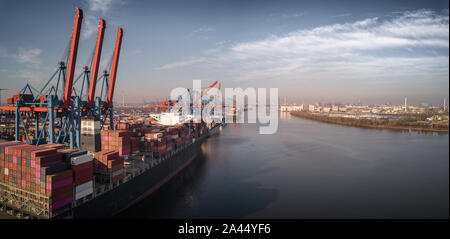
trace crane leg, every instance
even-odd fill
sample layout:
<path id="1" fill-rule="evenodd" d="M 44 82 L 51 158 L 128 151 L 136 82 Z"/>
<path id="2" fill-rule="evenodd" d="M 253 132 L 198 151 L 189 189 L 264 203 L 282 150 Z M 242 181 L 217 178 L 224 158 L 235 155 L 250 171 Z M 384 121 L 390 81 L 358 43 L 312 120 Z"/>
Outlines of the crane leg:
<path id="1" fill-rule="evenodd" d="M 70 131 L 69 133 L 70 149 L 73 149 L 74 147 L 74 107 L 72 103 L 71 105 L 72 109 L 69 112 L 69 117 Z"/>
<path id="2" fill-rule="evenodd" d="M 49 124 L 48 129 L 49 127 L 48 137 L 49 135 L 49 141 L 50 143 L 54 143 L 55 138 L 54 123 L 54 97 L 52 94 L 49 99 L 48 112 Z"/>
<path id="3" fill-rule="evenodd" d="M 18 141 L 19 139 L 19 115 L 20 113 L 19 108 L 19 104 L 17 103 L 16 102 L 15 118 L 15 140 Z"/>
<path id="4" fill-rule="evenodd" d="M 110 118 L 110 129 L 114 129 L 114 120 L 113 122 L 114 118 L 114 110 L 112 106 L 110 109 L 110 116 L 109 114 Z"/>
<path id="5" fill-rule="evenodd" d="M 39 121 L 40 113 L 35 113 L 35 137 L 33 138 L 36 138 L 39 134 Z"/>
<path id="6" fill-rule="evenodd" d="M 80 98 L 78 97 L 76 97 L 75 102 L 75 110 L 74 108 L 76 115 L 76 143 L 78 148 L 82 147 L 81 146 L 81 121 L 80 102 Z"/>

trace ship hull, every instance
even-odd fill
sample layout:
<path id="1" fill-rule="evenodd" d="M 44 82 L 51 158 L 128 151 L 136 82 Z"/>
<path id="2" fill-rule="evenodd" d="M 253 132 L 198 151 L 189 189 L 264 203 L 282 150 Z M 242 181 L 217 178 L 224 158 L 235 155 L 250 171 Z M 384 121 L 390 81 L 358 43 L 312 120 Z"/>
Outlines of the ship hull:
<path id="1" fill-rule="evenodd" d="M 71 217 L 76 218 L 106 218 L 111 217 L 138 203 L 156 191 L 190 164 L 199 154 L 201 150 L 201 145 L 205 138 L 200 138 L 188 147 L 176 153 L 172 156 L 166 159 L 157 165 L 137 176 L 128 182 L 121 184 L 115 188 L 101 195 L 97 196 L 93 199 L 76 207 L 72 208 L 72 213 Z"/>

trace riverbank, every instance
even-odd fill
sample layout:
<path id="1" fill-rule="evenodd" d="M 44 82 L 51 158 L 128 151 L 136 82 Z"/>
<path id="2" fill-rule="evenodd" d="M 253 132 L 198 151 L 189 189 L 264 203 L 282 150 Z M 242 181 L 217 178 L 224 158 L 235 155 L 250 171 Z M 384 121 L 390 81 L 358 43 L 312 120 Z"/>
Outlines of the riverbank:
<path id="1" fill-rule="evenodd" d="M 324 115 L 315 114 L 307 112 L 300 112 L 290 112 L 291 115 L 298 117 L 314 120 L 326 123 L 338 124 L 340 125 L 356 127 L 367 128 L 380 129 L 403 130 L 421 131 L 432 132 L 449 133 L 448 123 L 434 123 L 419 121 L 409 121 L 398 119 L 380 119 L 376 120 L 366 119 L 358 119 L 339 117 L 331 117 Z"/>

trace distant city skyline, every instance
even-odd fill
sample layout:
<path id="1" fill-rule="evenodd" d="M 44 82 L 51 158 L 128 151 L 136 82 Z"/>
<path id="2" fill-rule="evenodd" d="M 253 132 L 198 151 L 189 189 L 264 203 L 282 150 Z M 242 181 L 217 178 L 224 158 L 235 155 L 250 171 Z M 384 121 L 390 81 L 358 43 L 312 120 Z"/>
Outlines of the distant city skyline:
<path id="1" fill-rule="evenodd" d="M 0 88 L 13 89 L 2 93 L 1 103 L 28 82 L 38 89 L 49 78 L 64 52 L 70 38 L 75 8 L 79 7 L 85 10 L 76 72 L 77 76 L 89 59 L 94 46 L 98 20 L 102 16 L 106 21 L 106 32 L 101 65 L 105 66 L 111 56 L 117 27 L 124 27 L 124 36 L 118 74 L 116 105 L 141 102 L 167 98 L 174 87 L 191 87 L 193 80 L 201 79 L 204 84 L 218 80 L 225 87 L 253 87 L 278 88 L 281 99 L 285 96 L 297 102 L 331 102 L 377 104 L 402 104 L 404 97 L 408 97 L 408 104 L 417 105 L 424 103 L 442 106 L 444 97 L 449 98 L 449 1 L 323 1 L 318 3 L 314 1 L 175 1 L 159 2 L 123 0 L 28 1 L 25 9 L 22 2 L 0 0 L 0 26 L 3 32 L 0 42 Z"/>
<path id="2" fill-rule="evenodd" d="M 404 97 L 400 98 L 394 101 L 387 101 L 383 102 L 371 103 L 364 101 L 363 101 L 356 99 L 353 101 L 347 101 L 333 100 L 329 101 L 321 100 L 317 100 L 313 101 L 305 99 L 303 100 L 299 99 L 299 97 L 286 97 L 286 102 L 284 97 L 280 97 L 279 99 L 279 103 L 282 104 L 295 104 L 299 105 L 300 104 L 351 104 L 374 105 L 403 105 L 405 104 L 404 100 L 406 99 Z M 442 106 L 446 105 L 445 101 L 446 103 L 447 98 L 442 98 L 441 101 L 436 103 L 437 104 L 432 104 L 427 102 L 409 103 L 406 104 L 408 105 L 427 105 Z M 409 102 L 410 99 L 408 97 L 408 102 Z"/>

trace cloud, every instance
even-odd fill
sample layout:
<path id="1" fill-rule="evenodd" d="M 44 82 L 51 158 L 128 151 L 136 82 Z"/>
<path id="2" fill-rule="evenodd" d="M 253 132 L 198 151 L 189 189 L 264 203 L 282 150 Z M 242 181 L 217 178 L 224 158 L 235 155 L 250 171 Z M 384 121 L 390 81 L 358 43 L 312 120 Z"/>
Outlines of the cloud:
<path id="1" fill-rule="evenodd" d="M 216 41 L 215 45 L 220 46 L 228 43 L 231 41 L 225 40 L 217 42 Z"/>
<path id="2" fill-rule="evenodd" d="M 201 27 L 190 32 L 189 35 L 190 37 L 194 37 L 200 40 L 206 40 L 210 39 L 209 33 L 210 33 L 216 30 L 214 28 L 205 26 L 206 27 Z"/>
<path id="3" fill-rule="evenodd" d="M 205 61 L 205 59 L 203 58 L 194 58 L 196 59 L 191 59 L 183 61 L 181 61 L 164 65 L 160 67 L 155 68 L 155 70 L 166 70 L 179 68 L 184 67 L 195 64 L 200 63 Z"/>
<path id="4" fill-rule="evenodd" d="M 12 55 L 15 60 L 20 63 L 27 63 L 40 64 L 40 60 L 38 59 L 37 59 L 42 52 L 42 50 L 37 48 L 22 48 L 20 47 L 17 54 Z"/>
<path id="5" fill-rule="evenodd" d="M 305 15 L 305 13 L 304 12 L 300 12 L 298 13 L 294 13 L 288 14 L 286 13 L 281 15 L 282 18 L 287 19 L 300 17 Z"/>
<path id="6" fill-rule="evenodd" d="M 274 19 L 289 19 L 301 17 L 305 15 L 307 13 L 303 12 L 297 12 L 291 13 L 286 12 L 282 13 L 273 13 L 269 14 L 269 20 Z"/>
<path id="7" fill-rule="evenodd" d="M 347 13 L 343 13 L 345 14 L 341 14 L 332 16 L 332 18 L 336 18 L 347 17 L 351 16 L 353 14 Z"/>
<path id="8" fill-rule="evenodd" d="M 438 81 L 448 79 L 449 67 L 448 51 L 449 47 L 449 16 L 428 10 L 408 11 L 390 18 L 382 17 L 368 18 L 342 24 L 327 25 L 309 29 L 302 29 L 278 36 L 274 35 L 261 40 L 245 42 L 227 45 L 220 51 L 213 54 L 206 54 L 199 60 L 188 60 L 165 65 L 160 68 L 173 69 L 190 65 L 193 69 L 198 68 L 209 71 L 209 75 L 213 71 L 220 75 L 226 75 L 227 79 L 238 81 L 257 82 L 265 81 L 272 82 L 307 82 L 325 88 L 330 81 L 340 82 L 351 88 L 361 84 L 389 87 L 392 82 L 401 82 L 409 87 L 409 83 L 420 82 Z"/>
<path id="9" fill-rule="evenodd" d="M 42 54 L 42 50 L 38 48 L 29 48 L 19 47 L 17 51 L 18 52 L 13 53 L 6 48 L 4 47 L 0 47 L 0 57 L 3 58 L 7 58 L 13 61 L 20 63 L 25 63 L 37 65 L 41 63 L 40 59 L 37 58 Z"/>
<path id="10" fill-rule="evenodd" d="M 196 29 L 189 33 L 191 34 L 188 35 L 193 36 L 205 33 L 214 31 L 215 30 L 211 27 L 199 27 L 201 28 Z"/>
<path id="11" fill-rule="evenodd" d="M 99 19 L 98 15 L 105 15 L 109 12 L 113 5 L 118 5 L 116 4 L 124 5 L 128 2 L 121 0 L 86 0 L 83 2 L 87 5 L 88 11 L 91 11 L 91 15 L 87 14 L 84 14 L 83 26 L 82 29 L 81 36 L 83 40 L 89 39 L 90 37 L 94 36 L 97 31 Z"/>
<path id="12" fill-rule="evenodd" d="M 338 56 L 344 53 L 352 53 L 357 51 L 370 50 L 380 50 L 411 47 L 444 47 L 448 48 L 449 33 L 448 28 L 448 16 L 436 16 L 428 11 L 418 11 L 416 12 L 407 12 L 402 16 L 393 20 L 384 22 L 379 20 L 379 18 L 371 18 L 351 23 L 330 25 L 307 30 L 301 30 L 290 33 L 284 36 L 270 38 L 265 40 L 243 43 L 237 45 L 233 47 L 233 51 L 252 56 L 285 53 L 307 55 L 311 56 L 318 53 L 325 53 L 329 56 Z"/>
<path id="13" fill-rule="evenodd" d="M 86 15 L 83 24 L 83 26 L 81 34 L 81 38 L 84 40 L 88 39 L 92 36 L 94 36 L 98 29 L 98 25 L 99 19 L 96 18 L 96 17 L 89 15 L 87 17 Z"/>
<path id="14" fill-rule="evenodd" d="M 232 47 L 230 55 L 253 62 L 249 70 L 238 78 L 242 80 L 253 80 L 259 77 L 278 77 L 282 75 L 289 75 L 293 77 L 315 76 L 320 77 L 325 69 L 332 73 L 327 76 L 336 78 L 340 75 L 349 75 L 345 72 L 364 74 L 377 73 L 390 69 L 385 75 L 391 75 L 397 70 L 406 74 L 418 74 L 417 63 L 425 67 L 420 70 L 431 69 L 435 66 L 439 66 L 440 72 L 448 72 L 448 56 L 436 58 L 423 57 L 419 55 L 409 58 L 401 58 L 403 51 L 422 51 L 428 49 L 444 49 L 448 52 L 449 43 L 448 16 L 438 15 L 428 10 L 421 10 L 412 12 L 406 12 L 399 17 L 389 20 L 381 20 L 376 17 L 350 23 L 325 26 L 312 29 L 296 31 L 282 36 L 276 36 L 263 40 L 238 44 Z M 390 51 L 399 51 L 397 58 L 384 56 Z M 269 62 L 260 59 L 273 59 Z"/>
<path id="15" fill-rule="evenodd" d="M 113 0 L 86 0 L 86 2 L 90 11 L 97 11 L 102 13 L 103 14 L 107 13 L 111 7 L 113 3 Z"/>
<path id="16" fill-rule="evenodd" d="M 29 83 L 34 86 L 40 85 L 44 85 L 43 80 L 45 78 L 43 73 L 38 71 L 25 71 L 21 70 L 18 72 L 10 76 L 12 78 L 18 78 L 26 80 Z"/>

